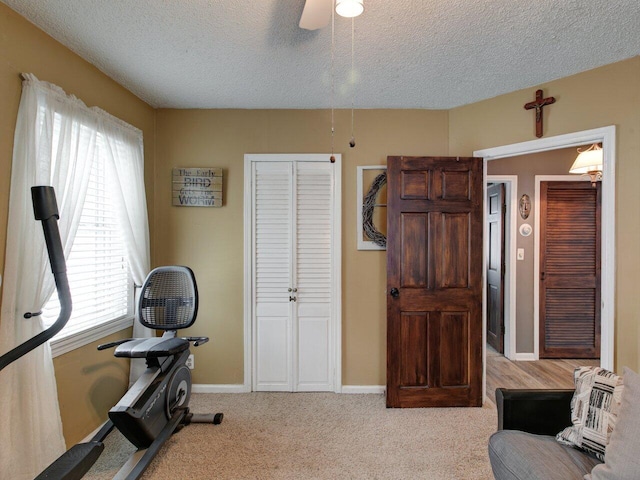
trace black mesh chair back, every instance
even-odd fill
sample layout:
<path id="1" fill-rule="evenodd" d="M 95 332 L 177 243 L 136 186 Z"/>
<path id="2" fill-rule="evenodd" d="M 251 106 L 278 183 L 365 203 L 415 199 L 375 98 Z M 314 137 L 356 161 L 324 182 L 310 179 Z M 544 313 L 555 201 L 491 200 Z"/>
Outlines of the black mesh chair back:
<path id="1" fill-rule="evenodd" d="M 164 330 L 175 330 L 190 327 L 195 321 L 198 308 L 198 293 L 194 274 L 190 268 L 182 266 L 165 266 L 156 268 L 149 273 L 143 285 L 138 306 L 138 317 L 141 323 L 148 328 Z"/>

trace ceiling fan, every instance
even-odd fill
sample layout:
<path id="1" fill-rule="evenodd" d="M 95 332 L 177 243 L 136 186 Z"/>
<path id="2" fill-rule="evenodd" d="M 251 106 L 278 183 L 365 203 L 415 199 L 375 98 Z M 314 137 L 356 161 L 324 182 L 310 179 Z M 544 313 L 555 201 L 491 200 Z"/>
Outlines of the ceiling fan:
<path id="1" fill-rule="evenodd" d="M 335 3 L 336 13 L 344 17 L 354 17 L 359 15 L 364 11 L 363 0 L 334 0 L 306 0 L 299 24 L 300 28 L 310 30 L 314 30 L 322 28 L 328 25 L 331 19 L 332 9 Z"/>
<path id="2" fill-rule="evenodd" d="M 335 4 L 335 12 L 342 17 L 352 18 L 351 43 L 352 41 L 351 58 L 351 68 L 354 69 L 354 39 L 353 18 L 359 16 L 364 10 L 363 0 L 306 0 L 298 27 L 309 30 L 316 30 L 324 27 L 328 25 L 330 21 L 335 22 L 335 18 L 332 10 Z M 331 163 L 335 163 L 334 148 L 334 120 L 333 116 L 334 106 L 333 95 L 334 97 L 334 70 L 333 43 L 334 37 L 333 22 L 332 26 L 331 67 L 331 75 L 332 79 L 331 88 L 331 154 L 330 159 Z M 351 139 L 348 145 L 352 148 L 355 147 L 354 126 L 354 107 L 352 101 L 351 118 Z"/>

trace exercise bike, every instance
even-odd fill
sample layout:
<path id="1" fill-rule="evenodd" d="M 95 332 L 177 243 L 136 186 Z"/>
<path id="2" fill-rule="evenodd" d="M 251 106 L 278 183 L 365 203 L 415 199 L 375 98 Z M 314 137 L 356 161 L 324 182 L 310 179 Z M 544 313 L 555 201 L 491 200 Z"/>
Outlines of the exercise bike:
<path id="1" fill-rule="evenodd" d="M 190 423 L 202 423 L 221 424 L 223 413 L 197 415 L 190 412 L 188 405 L 191 393 L 191 373 L 186 364 L 191 342 L 196 347 L 207 342 L 209 337 L 177 337 L 177 330 L 189 327 L 195 322 L 198 309 L 198 293 L 194 274 L 188 267 L 168 266 L 157 268 L 150 272 L 142 286 L 136 317 L 146 327 L 164 331 L 162 337 L 125 339 L 97 346 L 99 350 L 115 347 L 114 356 L 122 358 L 145 358 L 147 369 L 109 413 L 109 418 L 88 441 L 75 445 L 42 472 L 36 479 L 74 480 L 82 478 L 96 461 L 104 449 L 104 441 L 115 426 L 137 449 L 113 478 L 131 480 L 139 478 L 167 439 L 174 433 Z M 51 338 L 62 329 L 70 317 L 72 308 L 64 256 L 57 225 L 58 213 L 54 190 L 50 187 L 32 187 L 32 195 L 36 220 L 41 220 L 50 261 L 61 306 L 60 316 L 49 328 L 0 357 L 0 370 Z"/>

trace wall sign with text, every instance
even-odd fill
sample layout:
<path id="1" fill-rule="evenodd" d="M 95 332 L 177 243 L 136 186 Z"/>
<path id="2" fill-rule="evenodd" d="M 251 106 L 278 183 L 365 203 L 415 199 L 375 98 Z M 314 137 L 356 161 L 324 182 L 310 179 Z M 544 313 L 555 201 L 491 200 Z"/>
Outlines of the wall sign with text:
<path id="1" fill-rule="evenodd" d="M 172 206 L 222 207 L 222 168 L 174 168 L 172 176 Z"/>

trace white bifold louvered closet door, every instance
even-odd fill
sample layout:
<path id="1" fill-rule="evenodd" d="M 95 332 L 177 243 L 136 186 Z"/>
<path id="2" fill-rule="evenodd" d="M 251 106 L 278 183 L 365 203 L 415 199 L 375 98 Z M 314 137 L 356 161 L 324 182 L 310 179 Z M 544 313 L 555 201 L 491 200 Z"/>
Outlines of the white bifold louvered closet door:
<path id="1" fill-rule="evenodd" d="M 251 162 L 252 174 L 252 291 L 253 389 L 261 391 L 334 391 L 338 332 L 336 323 L 339 292 L 335 290 L 341 267 L 335 261 L 339 251 L 339 240 L 336 236 L 335 222 L 336 218 L 335 164 L 329 162 L 325 155 L 321 161 L 279 160 Z M 288 158 L 288 154 L 277 158 Z"/>

